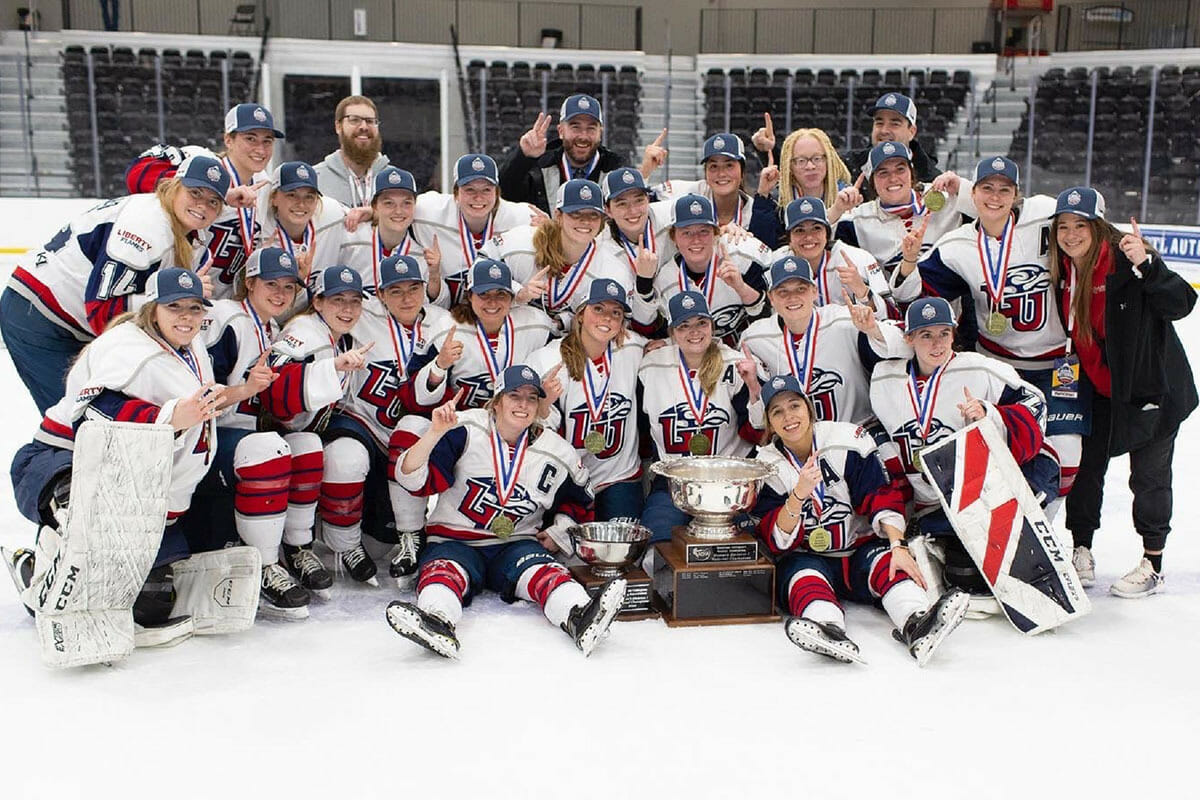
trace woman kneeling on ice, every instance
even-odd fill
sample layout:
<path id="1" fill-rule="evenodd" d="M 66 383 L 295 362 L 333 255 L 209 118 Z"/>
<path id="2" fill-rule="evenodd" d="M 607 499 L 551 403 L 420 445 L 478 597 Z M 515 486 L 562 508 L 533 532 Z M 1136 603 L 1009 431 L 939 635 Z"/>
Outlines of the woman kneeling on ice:
<path id="1" fill-rule="evenodd" d="M 418 496 L 440 495 L 427 525 L 428 544 L 420 556 L 416 604 L 394 601 L 387 608 L 388 623 L 401 635 L 444 657 L 458 657 L 459 644 L 454 631 L 465 605 L 485 586 L 510 602 L 517 598 L 538 603 L 549 621 L 565 630 L 584 654 L 589 655 L 622 606 L 626 583 L 622 577 L 607 582 L 593 598 L 550 553 L 556 549 L 570 549 L 567 527 L 591 517 L 592 496 L 586 491 L 587 473 L 574 449 L 560 436 L 537 423 L 538 400 L 547 397 L 537 373 L 525 364 L 505 368 L 495 393 L 484 408 L 455 412 L 458 396 L 434 410 L 429 431 L 399 457 L 396 482 Z"/>
<path id="2" fill-rule="evenodd" d="M 790 640 L 800 648 L 845 662 L 860 661 L 858 646 L 846 636 L 841 598 L 863 603 L 880 603 L 896 627 L 894 635 L 923 667 L 946 636 L 963 620 L 969 595 L 953 588 L 928 607 L 922 577 L 904 542 L 903 496 L 889 480 L 870 434 L 849 423 L 816 421 L 813 405 L 793 375 L 771 378 L 763 387 L 767 443 L 759 450 L 757 458 L 777 468 L 762 490 L 754 514 L 761 518 L 759 533 L 770 550 L 778 556 L 779 601 L 791 615 L 784 626 Z"/>

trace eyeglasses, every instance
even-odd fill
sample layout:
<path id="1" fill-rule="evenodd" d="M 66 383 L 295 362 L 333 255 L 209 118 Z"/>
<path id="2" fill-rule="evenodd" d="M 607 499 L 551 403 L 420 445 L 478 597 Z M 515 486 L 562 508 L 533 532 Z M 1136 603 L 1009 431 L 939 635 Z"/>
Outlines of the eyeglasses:
<path id="1" fill-rule="evenodd" d="M 821 167 L 825 165 L 827 160 L 823 154 L 810 157 L 793 157 L 790 162 L 793 166 L 804 167 L 808 166 Z"/>
<path id="2" fill-rule="evenodd" d="M 370 127 L 378 127 L 380 123 L 379 117 L 363 117 L 356 115 L 344 115 L 341 120 L 349 123 L 352 127 L 356 127 L 362 124 L 365 124 Z"/>

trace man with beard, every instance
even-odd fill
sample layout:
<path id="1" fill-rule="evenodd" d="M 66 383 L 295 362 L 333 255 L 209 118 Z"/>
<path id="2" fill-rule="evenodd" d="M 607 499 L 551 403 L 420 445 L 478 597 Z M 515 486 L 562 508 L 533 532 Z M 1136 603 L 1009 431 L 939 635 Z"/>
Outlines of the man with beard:
<path id="1" fill-rule="evenodd" d="M 625 157 L 601 145 L 603 126 L 603 112 L 599 101 L 587 95 L 577 94 L 568 97 L 561 106 L 557 128 L 560 141 L 548 146 L 546 135 L 552 117 L 547 113 L 540 113 L 532 128 L 520 138 L 519 144 L 499 175 L 502 197 L 513 202 L 526 202 L 536 206 L 546 213 L 550 213 L 549 198 L 555 196 L 560 185 L 571 179 L 582 178 L 599 183 L 605 174 L 626 164 Z"/>
<path id="2" fill-rule="evenodd" d="M 353 95 L 340 100 L 335 111 L 335 129 L 341 147 L 315 166 L 318 177 L 318 186 L 323 196 L 332 197 L 348 207 L 369 205 L 374 189 L 374 176 L 390 163 L 388 157 L 380 153 L 381 148 L 380 121 L 375 103 L 366 96 Z"/>

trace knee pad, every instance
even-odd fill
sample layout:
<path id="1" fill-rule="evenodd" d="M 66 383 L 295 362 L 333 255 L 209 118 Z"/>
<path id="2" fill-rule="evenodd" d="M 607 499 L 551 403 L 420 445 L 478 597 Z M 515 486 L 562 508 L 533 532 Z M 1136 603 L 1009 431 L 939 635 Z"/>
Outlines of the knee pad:
<path id="1" fill-rule="evenodd" d="M 235 473 L 243 469 L 285 457 L 291 459 L 291 448 L 285 439 L 274 432 L 261 432 L 251 434 L 240 439 L 235 447 L 233 464 Z"/>
<path id="2" fill-rule="evenodd" d="M 352 437 L 341 437 L 325 445 L 324 450 L 324 468 L 323 483 L 362 483 L 366 478 L 369 471 L 370 462 L 369 453 L 362 443 Z"/>
<path id="3" fill-rule="evenodd" d="M 946 540 L 944 574 L 947 585 L 964 590 L 972 594 L 991 594 L 990 587 L 959 540 Z"/>

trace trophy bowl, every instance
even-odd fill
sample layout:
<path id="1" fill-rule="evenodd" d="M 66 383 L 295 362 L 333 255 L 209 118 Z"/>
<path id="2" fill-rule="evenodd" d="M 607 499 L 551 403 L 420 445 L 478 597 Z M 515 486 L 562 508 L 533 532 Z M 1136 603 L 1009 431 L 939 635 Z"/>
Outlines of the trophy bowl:
<path id="1" fill-rule="evenodd" d="M 719 456 L 685 456 L 655 463 L 651 467 L 651 471 L 667 479 L 673 503 L 677 508 L 693 517 L 688 527 L 689 534 L 698 539 L 713 541 L 728 541 L 735 536 L 737 529 L 731 520 L 735 515 L 753 507 L 762 484 L 775 471 L 772 466 L 755 459 Z"/>
<path id="2" fill-rule="evenodd" d="M 651 534 L 650 530 L 632 520 L 612 520 L 605 522 L 590 522 L 571 526 L 567 531 L 574 545 L 577 554 L 589 567 L 591 573 L 597 577 L 607 579 L 621 576 L 634 563 L 642 557 L 648 545 Z"/>

